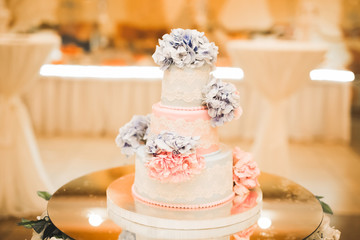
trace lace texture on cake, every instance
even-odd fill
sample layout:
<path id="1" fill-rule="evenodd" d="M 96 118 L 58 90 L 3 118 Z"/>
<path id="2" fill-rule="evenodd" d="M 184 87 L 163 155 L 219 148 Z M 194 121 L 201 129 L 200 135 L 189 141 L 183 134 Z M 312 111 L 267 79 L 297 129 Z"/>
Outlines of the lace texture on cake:
<path id="1" fill-rule="evenodd" d="M 176 132 L 180 135 L 185 136 L 200 136 L 199 147 L 205 149 L 209 148 L 215 144 L 219 144 L 219 141 L 217 133 L 216 128 L 211 127 L 209 120 L 198 119 L 194 121 L 188 121 L 180 118 L 175 120 L 169 119 L 163 116 L 159 117 L 152 113 L 151 119 L 150 130 L 151 134 L 158 134 L 164 131 Z"/>
<path id="2" fill-rule="evenodd" d="M 175 100 L 179 100 L 187 102 L 202 101 L 202 91 L 203 87 L 207 84 L 210 79 L 210 67 L 206 67 L 202 70 L 198 70 L 190 69 L 190 71 L 187 71 L 175 68 L 171 68 L 171 71 L 166 71 L 162 83 L 162 99 L 166 100 L 171 102 Z"/>
<path id="3" fill-rule="evenodd" d="M 177 100 L 181 100 L 186 102 L 201 101 L 202 101 L 202 96 L 201 91 L 197 90 L 192 91 L 188 91 L 184 92 L 183 90 L 179 89 L 168 89 L 162 91 L 162 100 L 164 99 L 171 102 Z"/>
<path id="4" fill-rule="evenodd" d="M 211 68 L 210 66 L 204 66 L 200 69 L 196 69 L 190 68 L 180 69 L 176 67 L 171 67 L 170 70 L 164 72 L 164 76 L 163 81 L 171 86 L 178 84 L 181 82 L 181 85 L 186 84 L 187 86 L 191 86 L 200 81 L 202 84 L 206 84 L 209 80 L 210 76 Z"/>
<path id="5" fill-rule="evenodd" d="M 140 167 L 136 169 L 138 183 L 136 183 L 136 189 L 138 193 L 143 196 L 146 196 L 154 200 L 169 202 L 182 202 L 192 204 L 193 201 L 201 199 L 203 202 L 214 201 L 214 196 L 223 198 L 229 195 L 233 191 L 225 186 L 232 186 L 232 180 L 229 176 L 229 170 L 233 166 L 230 161 L 224 164 L 216 164 L 210 167 L 206 167 L 201 174 L 202 175 L 195 176 L 188 182 L 181 184 L 177 184 L 153 182 L 157 180 L 150 179 L 145 167 Z"/>

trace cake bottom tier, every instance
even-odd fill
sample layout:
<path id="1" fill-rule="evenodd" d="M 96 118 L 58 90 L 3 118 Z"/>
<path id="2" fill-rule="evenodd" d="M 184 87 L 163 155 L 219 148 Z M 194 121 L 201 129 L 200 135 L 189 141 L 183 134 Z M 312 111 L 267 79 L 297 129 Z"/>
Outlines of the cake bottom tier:
<path id="1" fill-rule="evenodd" d="M 203 155 L 205 159 L 205 167 L 200 174 L 194 176 L 190 179 L 184 182 L 173 183 L 171 182 L 162 182 L 149 176 L 145 163 L 149 160 L 150 156 L 146 153 L 144 147 L 138 150 L 135 162 L 135 181 L 132 189 L 134 197 L 140 200 L 148 203 L 167 207 L 182 208 L 200 208 L 216 206 L 231 200 L 234 196 L 233 189 L 232 168 L 233 164 L 231 148 L 221 144 L 220 150 L 214 153 Z"/>

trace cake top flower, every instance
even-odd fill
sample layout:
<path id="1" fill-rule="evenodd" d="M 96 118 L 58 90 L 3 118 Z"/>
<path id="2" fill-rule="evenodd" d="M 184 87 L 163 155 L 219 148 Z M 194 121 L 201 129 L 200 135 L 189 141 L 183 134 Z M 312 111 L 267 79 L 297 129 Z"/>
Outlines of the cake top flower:
<path id="1" fill-rule="evenodd" d="M 159 40 L 159 46 L 156 46 L 156 50 L 152 57 L 162 70 L 166 70 L 168 68 L 172 65 L 174 65 L 180 68 L 188 67 L 195 68 L 203 66 L 204 64 L 208 64 L 213 66 L 217 59 L 218 48 L 212 41 L 211 44 L 206 37 L 203 32 L 199 32 L 195 30 L 186 29 L 186 30 L 180 28 L 178 29 L 173 29 L 170 34 L 165 34 L 162 39 Z"/>

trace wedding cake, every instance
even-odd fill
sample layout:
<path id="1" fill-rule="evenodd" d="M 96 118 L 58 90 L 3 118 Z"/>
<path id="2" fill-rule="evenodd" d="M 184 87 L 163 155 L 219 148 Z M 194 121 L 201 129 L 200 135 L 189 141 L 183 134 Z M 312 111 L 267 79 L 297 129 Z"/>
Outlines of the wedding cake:
<path id="1" fill-rule="evenodd" d="M 243 200 L 251 189 L 258 186 L 257 176 L 261 173 L 249 153 L 243 151 L 239 148 L 231 149 L 227 146 L 219 142 L 217 127 L 239 117 L 242 111 L 239 104 L 240 97 L 234 85 L 222 81 L 213 77 L 211 73 L 215 68 L 218 51 L 217 46 L 206 38 L 203 33 L 193 30 L 173 29 L 170 34 L 165 34 L 159 43 L 153 56 L 154 60 L 164 72 L 162 87 L 161 101 L 153 105 L 151 114 L 144 116 L 134 116 L 129 123 L 120 128 L 116 141 L 122 152 L 128 156 L 135 154 L 135 179 L 132 188 L 132 194 L 135 199 L 147 204 L 173 208 L 189 209 L 206 208 L 224 204 L 234 199 L 234 195 Z"/>

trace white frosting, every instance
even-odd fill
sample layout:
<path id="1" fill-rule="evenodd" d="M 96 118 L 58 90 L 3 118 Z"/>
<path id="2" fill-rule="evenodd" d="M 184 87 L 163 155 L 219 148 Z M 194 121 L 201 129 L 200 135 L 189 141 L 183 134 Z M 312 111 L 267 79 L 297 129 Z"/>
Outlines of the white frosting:
<path id="1" fill-rule="evenodd" d="M 143 147 L 138 149 L 135 164 L 135 176 L 134 189 L 139 195 L 148 200 L 170 204 L 186 204 L 191 205 L 202 204 L 206 204 L 222 200 L 230 196 L 233 192 L 232 167 L 233 166 L 232 153 L 228 147 L 222 145 L 221 150 L 217 153 L 208 155 L 204 155 L 206 164 L 205 167 L 199 175 L 193 176 L 190 180 L 179 183 L 162 182 L 158 180 L 149 177 L 148 170 L 145 166 L 145 162 L 148 161 L 149 155 L 146 154 Z"/>
<path id="2" fill-rule="evenodd" d="M 140 201 L 134 201 L 135 205 L 135 212 L 149 216 L 167 219 L 186 220 L 194 221 L 195 220 L 204 220 L 217 218 L 226 217 L 231 214 L 231 209 L 234 203 L 231 201 L 219 206 L 209 208 L 194 210 L 195 209 L 189 210 L 183 210 L 160 207 L 155 206 L 144 203 Z"/>
<path id="3" fill-rule="evenodd" d="M 210 120 L 198 119 L 192 121 L 188 121 L 180 117 L 174 120 L 167 118 L 164 116 L 159 117 L 153 113 L 151 117 L 150 131 L 149 135 L 158 134 L 163 131 L 174 132 L 182 136 L 190 136 L 194 137 L 196 136 L 200 136 L 199 144 L 198 148 L 207 149 L 211 147 L 219 145 L 219 140 L 217 132 L 217 128 L 213 128 L 210 123 Z"/>
<path id="4" fill-rule="evenodd" d="M 162 88 L 161 103 L 166 106 L 183 107 L 198 107 L 202 105 L 202 89 L 206 86 L 210 79 L 210 72 L 212 71 L 212 67 L 206 63 L 204 66 L 197 68 L 179 68 L 172 65 L 168 69 L 164 71 L 164 76 L 162 82 Z"/>

